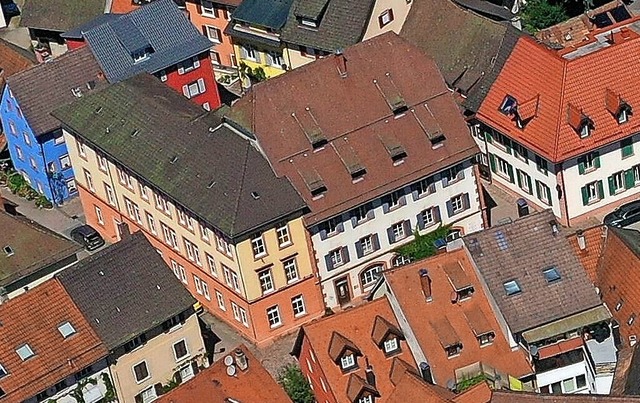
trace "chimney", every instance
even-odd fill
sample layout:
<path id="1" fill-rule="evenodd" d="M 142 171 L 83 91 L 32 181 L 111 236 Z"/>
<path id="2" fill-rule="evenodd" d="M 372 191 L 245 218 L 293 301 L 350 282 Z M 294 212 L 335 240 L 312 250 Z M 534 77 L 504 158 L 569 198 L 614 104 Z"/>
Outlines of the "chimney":
<path id="1" fill-rule="evenodd" d="M 630 38 L 631 37 L 631 33 L 627 27 L 621 27 L 620 30 L 620 36 L 625 40 Z"/>
<path id="2" fill-rule="evenodd" d="M 375 375 L 373 371 L 373 366 L 369 365 L 368 358 L 366 358 L 366 365 L 365 374 L 367 383 L 375 388 L 376 386 L 376 379 Z"/>
<path id="3" fill-rule="evenodd" d="M 336 55 L 335 57 L 337 69 L 339 73 L 341 78 L 346 78 L 347 76 L 347 70 L 346 59 L 341 49 L 340 49 L 336 51 Z"/>
<path id="4" fill-rule="evenodd" d="M 586 248 L 586 239 L 583 231 L 582 230 L 578 230 L 576 233 L 577 240 L 578 244 L 580 250 L 585 250 Z"/>
<path id="5" fill-rule="evenodd" d="M 430 384 L 433 384 L 433 380 L 431 372 L 430 365 L 426 362 L 421 362 L 419 366 L 421 378 L 426 382 Z"/>
<path id="6" fill-rule="evenodd" d="M 234 352 L 235 358 L 235 362 L 237 366 L 240 370 L 245 371 L 248 369 L 248 362 L 247 358 L 245 354 L 241 348 L 237 348 Z"/>
<path id="7" fill-rule="evenodd" d="M 431 284 L 431 280 L 428 274 L 428 270 L 426 269 L 420 269 L 419 273 L 420 275 L 420 281 L 422 290 L 424 295 L 427 302 L 431 302 L 433 300 L 432 293 Z"/>
<path id="8" fill-rule="evenodd" d="M 117 224 L 117 230 L 121 240 L 126 240 L 130 238 L 131 237 L 131 233 L 128 224 L 124 222 L 122 222 Z"/>

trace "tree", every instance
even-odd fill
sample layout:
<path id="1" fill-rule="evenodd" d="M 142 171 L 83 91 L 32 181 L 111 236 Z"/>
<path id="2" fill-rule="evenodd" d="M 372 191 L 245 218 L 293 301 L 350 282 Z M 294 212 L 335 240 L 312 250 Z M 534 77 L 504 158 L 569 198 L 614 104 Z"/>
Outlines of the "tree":
<path id="1" fill-rule="evenodd" d="M 524 27 L 528 31 L 534 33 L 539 30 L 546 28 L 568 19 L 566 11 L 562 4 L 552 4 L 547 1 L 549 0 L 529 0 L 524 7 L 521 15 Z"/>
<path id="2" fill-rule="evenodd" d="M 281 369 L 278 377 L 278 381 L 283 387 L 286 392 L 294 403 L 314 403 L 314 396 L 311 388 L 307 380 L 299 367 L 295 364 L 289 364 Z"/>

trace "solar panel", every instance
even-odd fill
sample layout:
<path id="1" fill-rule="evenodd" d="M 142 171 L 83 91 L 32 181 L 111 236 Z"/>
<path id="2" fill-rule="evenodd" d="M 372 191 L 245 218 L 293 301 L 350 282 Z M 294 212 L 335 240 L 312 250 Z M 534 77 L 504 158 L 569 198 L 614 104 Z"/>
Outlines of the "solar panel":
<path id="1" fill-rule="evenodd" d="M 613 18 L 616 22 L 619 22 L 624 21 L 631 18 L 630 14 L 625 7 L 621 5 L 611 10 L 610 9 L 610 13 Z"/>
<path id="2" fill-rule="evenodd" d="M 500 250 L 504 250 L 508 249 L 508 244 L 505 235 L 502 231 L 498 230 L 500 231 L 496 231 L 495 236 L 498 246 Z"/>
<path id="3" fill-rule="evenodd" d="M 613 24 L 613 22 L 606 13 L 601 13 L 596 15 L 593 19 L 594 24 L 599 28 L 602 28 Z"/>

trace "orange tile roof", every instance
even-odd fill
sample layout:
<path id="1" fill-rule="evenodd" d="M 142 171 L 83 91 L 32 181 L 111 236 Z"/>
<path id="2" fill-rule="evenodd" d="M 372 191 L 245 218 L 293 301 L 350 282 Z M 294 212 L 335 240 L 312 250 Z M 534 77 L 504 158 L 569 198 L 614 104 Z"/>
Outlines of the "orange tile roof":
<path id="1" fill-rule="evenodd" d="M 110 12 L 117 14 L 123 14 L 128 13 L 139 8 L 139 5 L 134 5 L 131 0 L 112 0 L 112 3 Z"/>
<path id="2" fill-rule="evenodd" d="M 596 44 L 592 41 L 589 45 L 566 51 L 562 54 L 554 52 L 528 36 L 521 37 L 478 111 L 479 119 L 538 153 L 553 162 L 561 162 L 629 136 L 640 131 L 640 119 L 636 116 L 630 117 L 628 123 L 618 124 L 616 117 L 606 109 L 606 99 L 608 91 L 612 91 L 630 106 L 640 108 L 640 71 L 636 67 L 640 50 L 640 36 L 631 28 L 622 33 L 615 34 L 613 45 L 600 37 L 600 49 L 588 54 L 588 49 Z M 503 114 L 499 109 L 507 94 L 514 97 L 519 104 L 518 111 L 522 108 L 530 115 L 530 107 L 525 103 L 538 96 L 537 112 L 521 130 L 516 126 L 513 116 Z M 581 139 L 575 128 L 583 118 L 593 122 L 594 128 L 589 136 Z M 581 52 L 586 54 L 577 56 Z"/>
<path id="3" fill-rule="evenodd" d="M 19 72 L 27 69 L 36 64 L 35 55 L 29 51 L 22 49 L 15 45 L 0 38 L 0 87 L 1 89 L 4 85 L 6 77 L 8 77 Z"/>
<path id="4" fill-rule="evenodd" d="M 446 385 L 448 381 L 455 378 L 455 370 L 479 362 L 493 367 L 500 371 L 518 378 L 533 373 L 532 369 L 523 350 L 512 351 L 499 325 L 467 254 L 463 249 L 452 252 L 441 254 L 434 257 L 392 270 L 384 274 L 392 293 L 397 299 L 429 363 L 436 384 Z M 452 303 L 453 288 L 443 268 L 458 261 L 474 289 L 472 296 L 468 299 Z M 426 303 L 422 290 L 420 279 L 420 270 L 426 268 L 431 279 L 433 300 Z M 485 332 L 480 327 L 488 327 L 496 334 L 492 344 L 481 347 L 474 332 L 474 325 L 476 332 Z M 450 344 L 455 339 L 463 345 L 461 353 L 457 356 L 449 358 L 442 345 Z"/>
<path id="5" fill-rule="evenodd" d="M 227 403 L 231 401 L 246 402 L 278 402 L 286 403 L 291 401 L 285 392 L 269 374 L 256 357 L 245 347 L 245 346 L 241 345 L 231 351 L 231 357 L 238 347 L 243 351 L 248 361 L 248 367 L 245 372 L 236 367 L 236 376 L 229 376 L 224 360 L 219 360 L 190 380 L 182 384 L 156 400 L 157 403 L 191 403 L 195 402 L 212 403 Z"/>
<path id="6" fill-rule="evenodd" d="M 417 366 L 406 342 L 400 341 L 402 352 L 388 358 L 382 349 L 371 339 L 376 316 L 380 316 L 394 326 L 399 327 L 398 323 L 386 298 L 381 298 L 360 306 L 310 323 L 303 326 L 301 331 L 308 340 L 327 381 L 338 401 L 347 401 L 347 391 L 350 375 L 355 373 L 361 378 L 366 379 L 365 372 L 365 358 L 369 361 L 376 376 L 376 388 L 381 397 L 375 402 L 386 402 L 395 387 L 391 380 L 391 371 L 394 358 L 398 358 L 409 363 L 417 372 Z M 338 331 L 341 335 L 354 343 L 364 356 L 358 359 L 359 369 L 344 374 L 339 365 L 335 363 L 329 354 L 329 347 L 334 330 Z"/>
<path id="7" fill-rule="evenodd" d="M 492 391 L 487 382 L 482 382 L 468 389 L 462 393 L 453 398 L 454 403 L 487 403 L 491 401 Z"/>
<path id="8" fill-rule="evenodd" d="M 586 272 L 590 280 L 593 284 L 597 284 L 597 278 L 596 271 L 606 236 L 606 228 L 600 225 L 598 226 L 583 230 L 582 233 L 585 242 L 584 249 L 581 249 L 578 240 L 578 234 L 570 234 L 567 238 L 575 253 Z"/>
<path id="9" fill-rule="evenodd" d="M 32 397 L 68 377 L 107 356 L 108 352 L 63 287 L 56 279 L 52 279 L 0 305 L 0 363 L 10 375 L 0 378 L 0 386 L 11 402 L 19 402 Z M 56 327 L 68 320 L 75 329 L 76 333 L 64 339 Z M 36 355 L 23 362 L 16 352 L 16 349 L 26 343 Z"/>
<path id="10" fill-rule="evenodd" d="M 436 385 L 431 385 L 423 381 L 416 375 L 406 371 L 387 400 L 387 403 L 405 403 L 409 402 L 442 403 L 452 402 L 455 396 L 454 393 L 443 387 Z"/>

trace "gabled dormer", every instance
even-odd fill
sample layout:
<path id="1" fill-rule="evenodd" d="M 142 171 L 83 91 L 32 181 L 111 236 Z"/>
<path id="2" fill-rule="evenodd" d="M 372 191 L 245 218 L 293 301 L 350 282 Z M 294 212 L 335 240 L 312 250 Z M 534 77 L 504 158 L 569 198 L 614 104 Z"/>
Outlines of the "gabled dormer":
<path id="1" fill-rule="evenodd" d="M 294 14 L 299 27 L 315 30 L 318 29 L 329 3 L 329 0 L 322 0 L 318 1 L 312 0 L 303 0 L 299 1 L 294 11 Z"/>
<path id="2" fill-rule="evenodd" d="M 595 128 L 593 120 L 588 117 L 583 111 L 574 105 L 569 104 L 567 110 L 567 122 L 576 132 L 581 138 L 589 137 L 591 133 Z"/>
<path id="3" fill-rule="evenodd" d="M 619 94 L 610 89 L 606 89 L 605 100 L 606 109 L 612 114 L 618 123 L 618 124 L 622 124 L 627 122 L 632 114 L 632 108 L 627 102 L 623 100 Z"/>
<path id="4" fill-rule="evenodd" d="M 376 398 L 381 397 L 375 386 L 371 384 L 361 377 L 355 374 L 351 374 L 347 386 L 347 396 L 350 403 L 374 403 Z"/>
<path id="5" fill-rule="evenodd" d="M 524 129 L 527 124 L 535 117 L 537 116 L 539 105 L 539 100 L 540 96 L 536 95 L 535 97 L 526 101 L 519 105 L 517 105 L 514 111 L 514 119 L 516 126 L 520 129 Z"/>
<path id="6" fill-rule="evenodd" d="M 404 340 L 404 336 L 401 330 L 380 316 L 376 316 L 373 327 L 371 336 L 374 343 L 383 351 L 386 356 L 390 356 L 401 352 L 401 340 Z"/>
<path id="7" fill-rule="evenodd" d="M 352 341 L 351 341 L 337 332 L 334 331 L 330 340 L 329 347 L 329 355 L 336 365 L 340 367 L 343 372 L 347 372 L 358 368 L 358 357 L 362 356 L 361 352 Z"/>

